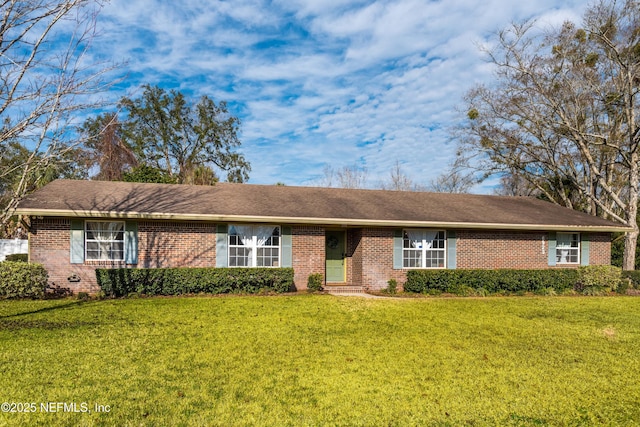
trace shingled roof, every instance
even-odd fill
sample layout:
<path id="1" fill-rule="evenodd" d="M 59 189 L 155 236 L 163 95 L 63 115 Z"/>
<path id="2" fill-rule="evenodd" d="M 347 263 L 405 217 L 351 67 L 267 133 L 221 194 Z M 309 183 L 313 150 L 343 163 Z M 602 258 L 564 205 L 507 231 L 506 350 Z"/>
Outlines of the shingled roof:
<path id="1" fill-rule="evenodd" d="M 582 230 L 611 232 L 629 230 L 624 225 L 575 211 L 533 198 L 479 195 L 308 187 L 252 185 L 246 184 L 218 183 L 214 186 L 199 186 L 95 181 L 57 180 L 28 196 L 19 205 L 17 214 L 36 216 L 157 219 L 170 220 L 199 220 L 221 222 L 264 222 L 298 224 L 318 224 L 340 226 L 381 226 L 467 228 L 518 229 L 560 231 Z"/>

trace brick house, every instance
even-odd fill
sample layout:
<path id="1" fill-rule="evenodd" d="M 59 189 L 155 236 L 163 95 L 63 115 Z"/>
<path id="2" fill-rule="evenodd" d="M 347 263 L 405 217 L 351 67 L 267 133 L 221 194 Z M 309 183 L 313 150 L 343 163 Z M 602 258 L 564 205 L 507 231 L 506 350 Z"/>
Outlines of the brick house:
<path id="1" fill-rule="evenodd" d="M 353 290 L 384 288 L 391 277 L 404 283 L 407 270 L 418 268 L 542 269 L 610 264 L 611 233 L 628 230 L 626 226 L 531 198 L 477 195 L 217 183 L 213 186 L 198 186 L 89 181 L 57 180 L 23 199 L 17 211 L 29 231 L 29 261 L 45 264 L 53 283 L 77 291 L 97 292 L 95 267 L 243 267 L 247 266 L 294 267 L 296 289 L 305 289 L 309 274 L 321 272 L 328 287 Z"/>

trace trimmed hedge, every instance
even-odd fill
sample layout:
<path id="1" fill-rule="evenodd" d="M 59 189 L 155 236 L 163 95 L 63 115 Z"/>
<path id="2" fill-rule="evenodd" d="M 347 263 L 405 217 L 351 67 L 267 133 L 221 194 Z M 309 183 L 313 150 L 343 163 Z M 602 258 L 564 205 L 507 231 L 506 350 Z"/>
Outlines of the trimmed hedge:
<path id="1" fill-rule="evenodd" d="M 257 293 L 262 291 L 285 292 L 293 288 L 293 268 L 153 268 L 151 269 L 96 269 L 96 275 L 98 284 L 106 296 L 121 297 L 134 293 L 148 295 L 174 295 L 200 293 L 216 294 L 231 293 Z"/>
<path id="2" fill-rule="evenodd" d="M 404 291 L 418 293 L 448 293 L 464 295 L 473 290 L 478 291 L 483 294 L 532 292 L 537 293 L 546 293 L 551 289 L 558 293 L 571 289 L 578 283 L 579 274 L 577 269 L 525 270 L 506 269 L 490 270 L 468 269 L 457 269 L 455 270 L 408 270 L 407 275 L 407 280 L 404 286 Z"/>
<path id="3" fill-rule="evenodd" d="M 27 262 L 28 262 L 28 254 L 24 254 L 18 253 L 20 254 L 10 254 L 5 256 L 5 261 Z"/>
<path id="4" fill-rule="evenodd" d="M 48 277 L 48 273 L 42 265 L 22 262 L 18 261 L 4 261 L 0 263 L 0 299 L 19 298 L 39 298 L 43 297 L 47 286 Z"/>

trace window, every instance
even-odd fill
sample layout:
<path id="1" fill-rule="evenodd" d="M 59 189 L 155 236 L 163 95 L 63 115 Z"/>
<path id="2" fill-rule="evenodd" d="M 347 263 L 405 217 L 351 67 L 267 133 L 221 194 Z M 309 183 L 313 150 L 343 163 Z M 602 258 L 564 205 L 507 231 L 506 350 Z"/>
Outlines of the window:
<path id="1" fill-rule="evenodd" d="M 557 233 L 556 242 L 556 264 L 575 264 L 579 263 L 580 243 L 580 237 L 578 233 Z"/>
<path id="2" fill-rule="evenodd" d="M 85 240 L 85 260 L 99 260 L 120 261 L 124 261 L 124 222 L 109 222 L 87 221 L 85 227 L 86 227 Z"/>
<path id="3" fill-rule="evenodd" d="M 446 242 L 445 231 L 441 230 L 412 230 L 411 229 L 403 231 L 403 268 L 445 268 Z"/>
<path id="4" fill-rule="evenodd" d="M 230 225 L 228 237 L 229 241 L 229 267 L 280 267 L 280 226 L 260 226 L 238 225 Z"/>

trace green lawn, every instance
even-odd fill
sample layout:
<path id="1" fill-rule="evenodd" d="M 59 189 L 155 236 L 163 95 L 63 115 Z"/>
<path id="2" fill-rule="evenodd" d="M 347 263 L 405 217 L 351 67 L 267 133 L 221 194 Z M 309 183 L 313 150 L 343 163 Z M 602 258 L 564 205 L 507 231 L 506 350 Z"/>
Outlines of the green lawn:
<path id="1" fill-rule="evenodd" d="M 73 301 L 0 301 L 0 402 L 35 403 L 36 413 L 0 413 L 0 425 L 377 425 L 633 425 L 640 420 L 640 297 L 524 297 L 469 299 L 371 299 L 317 295 L 296 296 L 159 298 L 79 302 Z M 89 409 L 93 412 L 65 412 L 57 403 L 75 403 L 77 411 Z M 95 413 L 96 403 L 110 412 Z"/>

